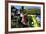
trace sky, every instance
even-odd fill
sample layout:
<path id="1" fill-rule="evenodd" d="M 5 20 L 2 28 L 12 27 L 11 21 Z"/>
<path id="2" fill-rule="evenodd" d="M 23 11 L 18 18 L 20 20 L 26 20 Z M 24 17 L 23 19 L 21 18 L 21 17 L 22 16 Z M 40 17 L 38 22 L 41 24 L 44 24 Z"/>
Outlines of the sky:
<path id="1" fill-rule="evenodd" d="M 27 9 L 34 8 L 40 8 L 40 6 L 24 6 L 24 9 L 29 8 Z M 17 5 L 15 6 L 18 10 L 19 9 L 22 7 Z"/>

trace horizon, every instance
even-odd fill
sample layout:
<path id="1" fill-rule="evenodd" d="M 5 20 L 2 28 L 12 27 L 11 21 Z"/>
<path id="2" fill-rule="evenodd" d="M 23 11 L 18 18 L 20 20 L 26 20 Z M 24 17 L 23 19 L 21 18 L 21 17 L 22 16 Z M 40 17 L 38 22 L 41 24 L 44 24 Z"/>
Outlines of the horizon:
<path id="1" fill-rule="evenodd" d="M 24 9 L 28 8 L 26 9 L 36 8 L 40 9 L 40 6 L 24 6 Z M 15 7 L 18 9 L 21 9 L 21 6 L 16 5 Z"/>

